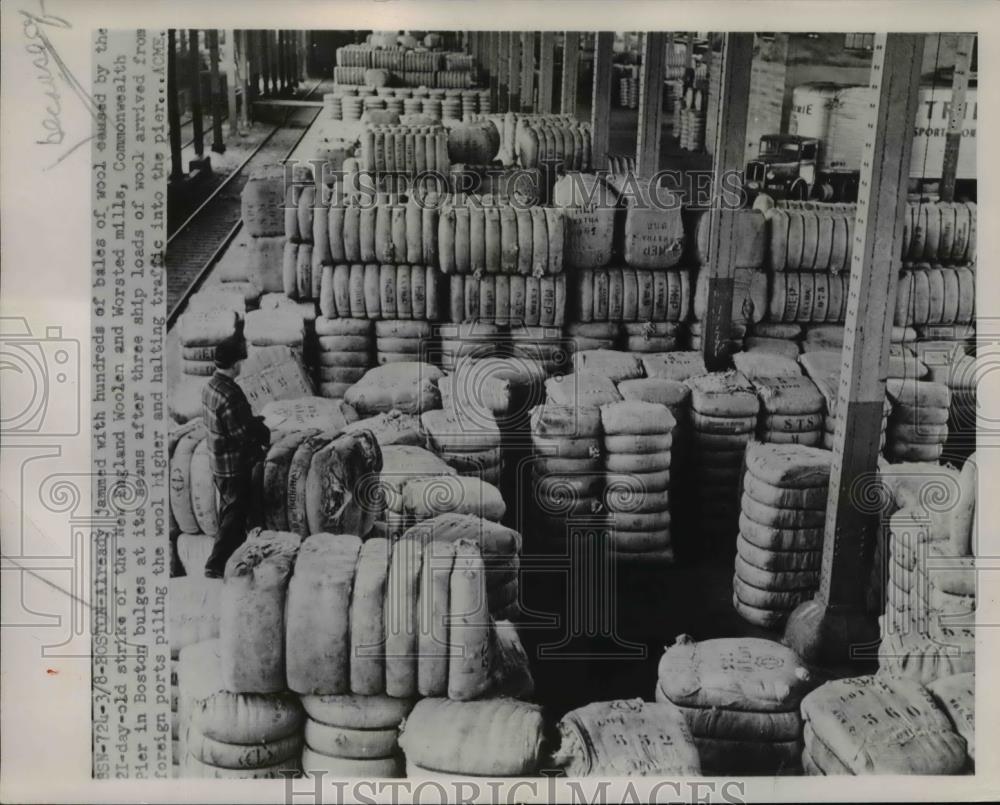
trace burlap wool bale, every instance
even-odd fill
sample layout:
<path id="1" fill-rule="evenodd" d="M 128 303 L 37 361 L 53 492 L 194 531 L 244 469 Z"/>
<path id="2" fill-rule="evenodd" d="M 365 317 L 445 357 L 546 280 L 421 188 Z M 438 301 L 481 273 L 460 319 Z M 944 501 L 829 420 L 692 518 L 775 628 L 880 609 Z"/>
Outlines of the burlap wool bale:
<path id="1" fill-rule="evenodd" d="M 737 370 L 753 381 L 760 378 L 801 377 L 801 370 L 795 358 L 770 352 L 756 351 L 754 352 L 738 352 L 733 355 L 733 362 Z"/>
<path id="2" fill-rule="evenodd" d="M 371 433 L 382 448 L 392 445 L 401 445 L 424 446 L 425 438 L 422 432 L 420 420 L 417 415 L 404 413 L 397 410 L 392 410 L 354 421 L 347 424 L 343 429 L 345 433 L 353 433 L 361 431 L 367 431 Z"/>
<path id="3" fill-rule="evenodd" d="M 287 689 L 285 669 L 285 609 L 286 589 L 301 539 L 296 533 L 264 531 L 252 531 L 247 539 L 232 555 L 226 565 L 221 601 L 220 628 L 223 677 L 227 688 L 235 692 L 262 693 L 278 692 Z"/>
<path id="4" fill-rule="evenodd" d="M 532 434 L 546 438 L 593 438 L 601 435 L 600 409 L 598 405 L 577 406 L 546 403 L 531 409 L 530 425 Z"/>
<path id="5" fill-rule="evenodd" d="M 502 519 L 506 511 L 506 506 L 499 489 L 476 478 L 454 475 L 414 479 L 407 482 L 403 489 L 403 505 L 405 512 L 418 522 L 446 513 L 453 512 L 473 515 L 497 522 Z"/>
<path id="6" fill-rule="evenodd" d="M 506 698 L 462 702 L 439 698 L 426 698 L 417 703 L 405 721 L 399 741 L 409 761 L 429 770 L 459 775 L 494 776 L 532 776 L 540 766 L 543 741 L 543 720 L 540 706 Z"/>
<path id="7" fill-rule="evenodd" d="M 701 775 L 701 768 L 697 751 L 684 718 L 670 702 L 650 703 L 637 699 L 593 703 L 569 712 L 558 723 L 560 745 L 553 758 L 554 764 L 571 777 L 600 776 L 627 777 L 634 776 Z"/>
<path id="8" fill-rule="evenodd" d="M 302 706 L 309 718 L 316 722 L 347 729 L 368 730 L 383 730 L 397 728 L 413 707 L 414 701 L 409 699 L 393 697 L 382 694 L 359 695 L 354 693 L 345 695 L 307 696 L 301 697 Z"/>
<path id="9" fill-rule="evenodd" d="M 545 382 L 547 400 L 558 405 L 591 407 L 621 400 L 621 396 L 612 381 L 607 376 L 590 371 L 579 371 L 567 375 L 548 378 Z"/>
<path id="10" fill-rule="evenodd" d="M 246 746 L 274 742 L 300 735 L 305 715 L 297 696 L 288 692 L 267 694 L 237 693 L 226 690 L 222 676 L 222 654 L 219 640 L 210 640 L 188 646 L 181 653 L 178 672 L 178 683 L 180 690 L 179 716 L 182 728 L 182 743 L 188 726 L 204 737 L 228 744 Z"/>
<path id="11" fill-rule="evenodd" d="M 252 770 L 269 768 L 293 759 L 297 762 L 302 749 L 303 739 L 301 735 L 297 734 L 271 741 L 254 744 L 232 744 L 210 738 L 191 727 L 186 738 L 186 750 L 194 759 L 207 766 L 230 770 Z"/>
<path id="12" fill-rule="evenodd" d="M 750 382 L 743 374 L 733 371 L 707 374 L 695 377 L 689 377 L 686 381 L 692 391 L 691 404 L 693 409 L 701 413 L 716 416 L 757 416 L 759 404 Z"/>
<path id="13" fill-rule="evenodd" d="M 642 377 L 643 370 L 638 357 L 630 353 L 611 350 L 598 350 L 577 351 L 573 357 L 574 371 L 579 373 L 586 372 L 592 372 L 603 375 L 616 383 L 620 381 Z"/>
<path id="14" fill-rule="evenodd" d="M 500 446 L 501 436 L 500 429 L 491 411 L 460 409 L 439 409 L 422 412 L 421 423 L 429 444 L 436 452 L 472 452 L 492 449 Z"/>
<path id="15" fill-rule="evenodd" d="M 658 403 L 633 400 L 605 404 L 601 406 L 601 423 L 605 436 L 620 435 L 643 435 L 670 434 L 677 423 L 667 406 Z"/>
<path id="16" fill-rule="evenodd" d="M 289 688 L 299 694 L 328 694 L 347 693 L 350 688 L 350 661 L 351 649 L 349 637 L 351 596 L 361 541 L 353 535 L 320 533 L 313 535 L 303 543 L 296 559 L 294 572 L 289 582 L 286 605 L 286 672 Z"/>
<path id="17" fill-rule="evenodd" d="M 953 730 L 947 716 L 939 708 L 928 690 L 914 681 L 877 675 L 842 679 L 824 684 L 802 699 L 801 712 L 812 731 L 853 774 L 956 774 L 964 768 L 966 761 L 966 742 Z"/>
<path id="18" fill-rule="evenodd" d="M 373 368 L 344 394 L 344 400 L 362 414 L 375 414 L 397 409 L 406 413 L 415 413 L 440 407 L 440 394 L 436 384 L 442 375 L 439 369 L 430 364 L 419 362 L 404 362 Z"/>
<path id="19" fill-rule="evenodd" d="M 802 445 L 782 445 L 755 443 L 748 447 L 746 454 L 746 463 L 747 471 L 763 481 L 774 486 L 800 489 L 827 485 L 829 477 L 832 452 Z"/>
<path id="20" fill-rule="evenodd" d="M 673 704 L 684 717 L 693 738 L 712 738 L 737 741 L 771 742 L 800 740 L 802 732 L 802 721 L 797 711 L 777 712 L 758 712 L 718 707 L 690 707 Z M 654 696 L 656 702 L 670 702 L 658 683 Z"/>
<path id="21" fill-rule="evenodd" d="M 707 371 L 702 353 L 698 351 L 679 351 L 656 354 L 645 354 L 639 357 L 646 375 L 650 378 L 659 378 L 680 381 L 685 381 L 690 378 L 705 375 Z"/>
<path id="22" fill-rule="evenodd" d="M 688 707 L 724 707 L 729 709 L 762 712 L 784 712 L 797 710 L 802 699 L 813 685 L 812 678 L 793 651 L 775 642 L 757 638 L 725 638 L 697 642 L 687 635 L 681 635 L 665 652 L 659 663 L 658 676 L 660 686 L 670 702 Z"/>

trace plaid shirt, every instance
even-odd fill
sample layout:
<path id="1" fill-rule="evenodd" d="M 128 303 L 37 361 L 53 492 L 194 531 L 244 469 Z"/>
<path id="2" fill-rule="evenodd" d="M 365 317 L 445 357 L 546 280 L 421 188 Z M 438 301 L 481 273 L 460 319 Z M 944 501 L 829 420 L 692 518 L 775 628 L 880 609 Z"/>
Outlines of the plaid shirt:
<path id="1" fill-rule="evenodd" d="M 209 434 L 210 466 L 215 476 L 234 477 L 248 470 L 261 447 L 266 427 L 253 413 L 250 405 L 243 391 L 231 377 L 217 370 L 202 389 L 202 407 Z"/>

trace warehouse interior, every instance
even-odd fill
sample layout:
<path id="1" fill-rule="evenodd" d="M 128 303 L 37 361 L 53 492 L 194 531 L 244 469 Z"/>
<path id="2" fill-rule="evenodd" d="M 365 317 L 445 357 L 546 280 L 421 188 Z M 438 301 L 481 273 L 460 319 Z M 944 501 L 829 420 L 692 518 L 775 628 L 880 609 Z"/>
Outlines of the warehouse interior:
<path id="1" fill-rule="evenodd" d="M 171 415 L 171 627 L 177 677 L 173 768 L 178 776 L 271 777 L 325 770 L 332 775 L 421 779 L 604 775 L 974 774 L 976 406 L 977 36 L 966 34 L 493 31 L 169 31 L 170 137 L 167 372 Z M 234 337 L 246 351 L 235 380 L 272 435 L 247 481 L 263 513 L 218 580 L 203 576 L 220 524 L 202 390 L 216 371 L 216 346 Z M 247 734 L 212 722 L 213 707 L 248 704 L 282 714 L 285 731 Z M 366 653 L 353 632 L 363 604 L 384 644 Z M 461 744 L 481 727 L 502 747 L 488 759 Z M 455 609 L 461 593 L 480 617 Z"/>

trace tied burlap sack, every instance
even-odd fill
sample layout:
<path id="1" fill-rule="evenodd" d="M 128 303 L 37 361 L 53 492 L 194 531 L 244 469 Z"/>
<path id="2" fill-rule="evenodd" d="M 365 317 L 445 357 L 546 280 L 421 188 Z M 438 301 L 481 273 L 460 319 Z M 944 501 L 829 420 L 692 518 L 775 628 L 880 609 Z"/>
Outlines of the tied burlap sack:
<path id="1" fill-rule="evenodd" d="M 365 376 L 345 392 L 344 400 L 363 415 L 371 415 L 396 409 L 408 413 L 416 413 L 440 407 L 440 394 L 436 384 L 443 374 L 438 368 L 430 364 L 419 362 L 400 362 L 377 367 L 368 371 Z"/>
<path id="2" fill-rule="evenodd" d="M 399 742 L 409 761 L 433 771 L 482 776 L 532 776 L 539 767 L 543 743 L 543 721 L 541 709 L 538 705 L 507 698 L 499 698 L 462 702 L 441 698 L 425 698 L 418 702 L 404 722 Z"/>
<path id="3" fill-rule="evenodd" d="M 409 480 L 416 478 L 456 474 L 456 471 L 435 454 L 421 447 L 406 445 L 391 445 L 382 449 L 382 466 L 379 476 L 380 495 L 384 500 L 386 508 L 390 511 L 400 513 L 404 511 L 402 494 L 403 488 Z"/>
<path id="4" fill-rule="evenodd" d="M 620 381 L 643 377 L 643 368 L 637 356 L 631 353 L 614 350 L 597 349 L 577 351 L 574 355 L 573 360 L 574 371 L 579 372 L 590 371 L 603 375 L 616 383 Z"/>
<path id="5" fill-rule="evenodd" d="M 717 738 L 726 740 L 767 742 L 800 740 L 802 732 L 802 721 L 797 711 L 762 713 L 718 707 L 689 707 L 673 705 L 683 715 L 694 738 Z M 655 700 L 659 702 L 670 702 L 658 684 L 655 693 Z"/>
<path id="6" fill-rule="evenodd" d="M 531 431 L 533 435 L 549 438 L 592 438 L 601 435 L 600 409 L 597 405 L 583 406 L 547 404 L 532 407 L 530 421 Z"/>
<path id="7" fill-rule="evenodd" d="M 360 430 L 356 432 L 342 434 L 313 454 L 306 482 L 306 508 L 309 531 L 313 534 L 321 532 L 343 533 L 364 535 L 369 532 L 377 513 L 376 509 L 367 498 L 367 492 L 376 482 L 376 477 L 382 468 L 382 450 L 371 431 Z"/>
<path id="8" fill-rule="evenodd" d="M 233 770 L 265 769 L 294 759 L 296 763 L 302 750 L 303 738 L 301 734 L 295 734 L 274 740 L 251 744 L 239 744 L 229 743 L 210 738 L 191 727 L 186 738 L 186 750 L 193 758 L 203 764 L 222 769 Z"/>
<path id="9" fill-rule="evenodd" d="M 425 439 L 418 415 L 393 410 L 348 423 L 343 429 L 345 433 L 355 433 L 361 431 L 368 431 L 373 435 L 380 446 L 385 447 L 391 445 L 412 445 L 421 447 L 425 446 Z"/>
<path id="10" fill-rule="evenodd" d="M 831 451 L 800 445 L 780 445 L 765 443 L 753 443 L 747 447 L 745 459 L 747 470 L 759 479 L 774 486 L 798 489 L 828 485 L 832 455 Z"/>
<path id="11" fill-rule="evenodd" d="M 559 405 L 575 407 L 588 407 L 599 406 L 605 403 L 620 401 L 621 397 L 611 379 L 604 375 L 591 371 L 579 371 L 567 375 L 551 377 L 545 381 L 545 388 L 548 401 Z"/>
<path id="12" fill-rule="evenodd" d="M 760 378 L 794 377 L 801 376 L 801 370 L 796 360 L 787 356 L 765 351 L 755 351 L 753 352 L 738 352 L 733 355 L 733 362 L 737 370 L 753 381 Z"/>
<path id="13" fill-rule="evenodd" d="M 698 351 L 678 351 L 642 355 L 640 359 L 647 377 L 683 381 L 693 377 L 704 375 L 707 371 L 702 353 Z"/>
<path id="14" fill-rule="evenodd" d="M 617 387 L 624 400 L 638 400 L 663 404 L 676 413 L 682 408 L 686 407 L 690 398 L 690 389 L 684 382 L 663 378 L 640 378 L 618 382 Z"/>
<path id="15" fill-rule="evenodd" d="M 227 689 L 234 692 L 271 693 L 287 690 L 285 670 L 285 611 L 286 589 L 301 539 L 296 533 L 263 531 L 258 529 L 250 534 L 245 542 L 235 551 L 226 564 L 221 603 L 220 630 L 223 678 Z"/>
<path id="16" fill-rule="evenodd" d="M 507 508 L 500 492 L 496 487 L 477 478 L 456 475 L 414 479 L 407 482 L 403 489 L 403 510 L 417 522 L 445 513 L 454 512 L 473 515 L 497 522 L 501 520 Z"/>
<path id="17" fill-rule="evenodd" d="M 966 742 L 953 730 L 947 716 L 939 709 L 929 691 L 918 683 L 911 680 L 878 675 L 842 679 L 824 684 L 802 699 L 801 713 L 815 735 L 853 774 L 954 774 L 962 771 L 966 763 Z"/>
<path id="18" fill-rule="evenodd" d="M 751 382 L 742 373 L 730 371 L 728 372 L 717 372 L 689 378 L 686 381 L 692 391 L 691 404 L 694 410 L 704 414 L 726 417 L 757 416 L 759 404 Z"/>
<path id="19" fill-rule="evenodd" d="M 501 438 L 500 430 L 493 413 L 484 409 L 473 410 L 468 408 L 460 409 L 438 409 L 424 412 L 421 416 L 421 423 L 428 440 L 429 445 L 438 452 L 471 452 L 491 449 L 499 446 Z"/>
<path id="20" fill-rule="evenodd" d="M 824 412 L 824 400 L 816 384 L 808 378 L 800 374 L 793 376 L 758 376 L 753 382 L 763 410 L 770 415 L 783 415 Z"/>
<path id="21" fill-rule="evenodd" d="M 379 730 L 397 728 L 413 707 L 414 701 L 409 699 L 393 697 L 382 694 L 361 695 L 353 694 L 341 695 L 302 696 L 301 704 L 309 718 L 320 723 L 343 728 L 352 729 Z"/>
<path id="22" fill-rule="evenodd" d="M 791 650 L 773 641 L 755 638 L 725 638 L 697 642 L 687 635 L 681 635 L 665 652 L 659 664 L 658 675 L 661 688 L 671 702 L 690 707 L 725 707 L 729 709 L 774 712 L 795 710 L 812 685 L 811 676 Z"/>
<path id="23" fill-rule="evenodd" d="M 357 412 L 341 400 L 310 396 L 294 399 L 267 402 L 262 408 L 260 413 L 264 418 L 265 424 L 272 430 L 295 430 L 314 429 L 326 431 L 338 431 L 358 419 Z"/>
<path id="24" fill-rule="evenodd" d="M 605 435 L 635 435 L 670 434 L 676 425 L 676 421 L 668 408 L 663 404 L 633 400 L 605 404 L 601 406 L 601 422 Z"/>
<path id="25" fill-rule="evenodd" d="M 350 616 L 351 594 L 361 542 L 358 537 L 346 534 L 317 533 L 309 537 L 300 548 L 288 589 L 286 604 L 286 671 L 289 688 L 299 694 L 328 694 L 347 693 L 350 688 Z"/>
<path id="26" fill-rule="evenodd" d="M 558 724 L 561 744 L 553 756 L 554 765 L 563 769 L 568 777 L 597 776 L 698 776 L 702 773 L 698 752 L 683 716 L 670 702 L 647 703 L 637 699 L 593 703 L 567 713 Z"/>
<path id="27" fill-rule="evenodd" d="M 518 532 L 510 528 L 474 515 L 459 513 L 446 513 L 430 518 L 411 527 L 404 536 L 415 538 L 419 535 L 424 535 L 427 540 L 455 542 L 462 540 L 467 540 L 478 544 L 488 568 L 491 557 L 515 557 L 521 552 L 522 538 Z"/>

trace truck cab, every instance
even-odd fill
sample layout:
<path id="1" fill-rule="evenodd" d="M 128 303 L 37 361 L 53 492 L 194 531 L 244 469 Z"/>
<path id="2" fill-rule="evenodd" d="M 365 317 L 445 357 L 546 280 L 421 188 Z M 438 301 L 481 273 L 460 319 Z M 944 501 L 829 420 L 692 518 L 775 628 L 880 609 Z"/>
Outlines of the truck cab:
<path id="1" fill-rule="evenodd" d="M 808 198 L 817 178 L 816 169 L 819 142 L 817 138 L 786 134 L 773 134 L 761 136 L 758 157 L 747 164 L 745 174 L 745 187 L 753 195 L 764 192 L 773 197 L 804 200 Z"/>

